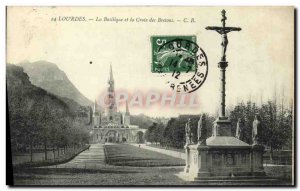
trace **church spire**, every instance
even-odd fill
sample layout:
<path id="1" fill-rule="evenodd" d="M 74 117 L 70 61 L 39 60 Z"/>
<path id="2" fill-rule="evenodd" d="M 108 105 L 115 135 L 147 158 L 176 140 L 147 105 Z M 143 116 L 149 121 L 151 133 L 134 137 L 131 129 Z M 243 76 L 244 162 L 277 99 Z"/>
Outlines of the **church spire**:
<path id="1" fill-rule="evenodd" d="M 117 107 L 115 99 L 114 82 L 112 70 L 112 65 L 110 65 L 110 74 L 108 83 L 109 85 L 108 89 L 109 97 L 109 101 L 110 105 L 108 109 L 108 112 L 111 119 L 112 119 L 112 118 L 114 114 L 117 110 Z"/>
<path id="2" fill-rule="evenodd" d="M 110 73 L 108 82 L 109 86 L 108 91 L 112 93 L 114 93 L 114 82 L 112 69 L 112 65 L 110 63 Z"/>

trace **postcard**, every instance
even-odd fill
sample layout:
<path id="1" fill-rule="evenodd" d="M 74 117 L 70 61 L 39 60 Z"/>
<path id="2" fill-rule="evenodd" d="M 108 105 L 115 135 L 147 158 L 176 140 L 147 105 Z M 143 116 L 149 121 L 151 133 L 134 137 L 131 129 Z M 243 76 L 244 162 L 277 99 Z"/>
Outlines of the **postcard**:
<path id="1" fill-rule="evenodd" d="M 295 186 L 295 121 L 294 117 L 295 91 L 295 8 L 291 6 L 255 7 L 182 7 L 178 6 L 112 7 L 59 7 L 7 6 L 6 48 L 7 140 L 7 184 L 13 186 L 200 186 Z"/>

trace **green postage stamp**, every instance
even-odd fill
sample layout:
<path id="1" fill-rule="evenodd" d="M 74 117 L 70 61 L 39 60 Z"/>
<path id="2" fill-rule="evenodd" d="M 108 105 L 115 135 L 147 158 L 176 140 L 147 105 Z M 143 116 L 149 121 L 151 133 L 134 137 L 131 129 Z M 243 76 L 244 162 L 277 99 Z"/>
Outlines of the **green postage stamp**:
<path id="1" fill-rule="evenodd" d="M 191 72 L 196 70 L 195 60 L 196 54 L 195 49 L 196 47 L 194 43 L 196 43 L 196 35 L 191 35 L 187 36 L 151 36 L 151 44 L 152 48 L 151 50 L 152 58 L 151 69 L 152 73 L 171 73 L 175 71 L 186 72 Z"/>

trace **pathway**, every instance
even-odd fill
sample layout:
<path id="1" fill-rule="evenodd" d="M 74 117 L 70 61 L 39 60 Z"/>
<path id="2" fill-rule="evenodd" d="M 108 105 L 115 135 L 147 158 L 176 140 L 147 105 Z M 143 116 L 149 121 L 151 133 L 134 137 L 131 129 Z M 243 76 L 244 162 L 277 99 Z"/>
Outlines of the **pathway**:
<path id="1" fill-rule="evenodd" d="M 55 166 L 58 168 L 78 168 L 95 169 L 100 168 L 106 165 L 105 162 L 105 157 L 104 148 L 103 144 L 99 143 L 95 144 L 92 144 L 89 149 L 86 150 L 77 155 L 75 158 L 70 161 L 66 163 Z"/>

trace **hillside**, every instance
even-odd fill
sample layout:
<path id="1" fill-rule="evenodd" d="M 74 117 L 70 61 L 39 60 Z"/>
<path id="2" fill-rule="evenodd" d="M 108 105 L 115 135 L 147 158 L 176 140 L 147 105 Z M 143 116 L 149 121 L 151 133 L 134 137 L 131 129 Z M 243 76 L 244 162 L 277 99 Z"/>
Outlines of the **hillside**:
<path id="1" fill-rule="evenodd" d="M 74 100 L 74 101 L 83 106 L 92 106 L 93 103 L 88 99 L 76 88 L 63 71 L 58 68 L 56 64 L 45 61 L 30 62 L 26 61 L 28 62 L 23 62 L 18 65 L 23 66 L 25 72 L 28 74 L 30 82 L 35 85 L 46 90 L 51 93 L 58 96 L 63 97 Z"/>
<path id="2" fill-rule="evenodd" d="M 24 73 L 23 68 L 8 63 L 6 69 L 7 73 L 6 77 L 7 81 L 7 95 L 9 110 L 9 114 L 13 114 L 17 113 L 19 115 L 25 115 L 33 109 L 35 108 L 39 108 L 39 106 L 44 105 L 51 107 L 56 109 L 58 113 L 65 113 L 66 115 L 71 113 L 71 112 L 67 104 L 63 101 L 59 99 L 54 95 L 40 88 L 35 86 L 30 83 L 28 75 Z"/>
<path id="3" fill-rule="evenodd" d="M 138 125 L 140 128 L 145 129 L 146 129 L 154 123 L 152 122 L 157 122 L 156 120 L 150 117 L 143 114 L 138 114 L 140 115 L 132 115 L 130 116 L 131 124 L 134 125 Z"/>

